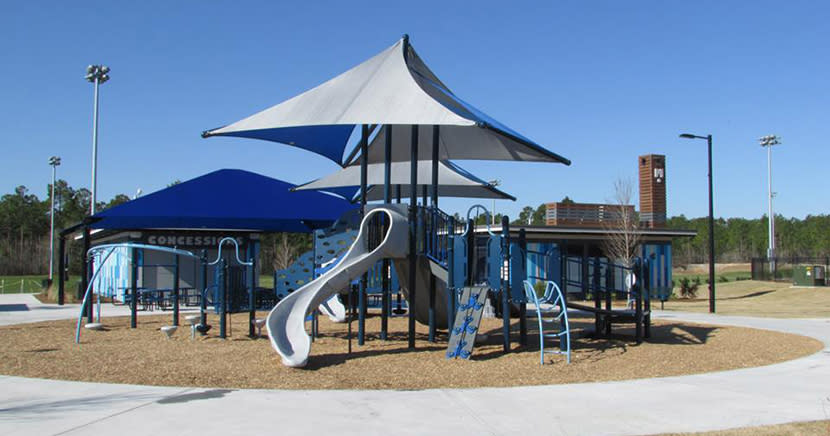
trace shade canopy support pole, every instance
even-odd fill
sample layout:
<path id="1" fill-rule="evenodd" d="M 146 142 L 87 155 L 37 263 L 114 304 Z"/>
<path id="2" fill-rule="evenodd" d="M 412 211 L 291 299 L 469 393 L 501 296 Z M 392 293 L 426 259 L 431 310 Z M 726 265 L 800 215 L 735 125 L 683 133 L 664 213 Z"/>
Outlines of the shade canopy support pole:
<path id="1" fill-rule="evenodd" d="M 360 173 L 361 217 L 365 216 L 366 212 L 367 196 L 368 145 L 369 127 L 366 123 L 361 126 L 360 150 L 361 154 L 360 161 Z M 365 341 L 365 328 L 367 307 L 366 302 L 366 293 L 368 274 L 366 272 L 361 276 L 358 299 L 358 345 L 364 345 Z"/>
<path id="2" fill-rule="evenodd" d="M 438 164 L 440 129 L 438 125 L 432 125 L 432 132 L 431 193 L 431 200 L 432 212 L 427 218 L 429 221 L 430 234 L 427 235 L 427 239 L 437 245 L 437 227 L 436 216 L 438 209 Z M 435 342 L 435 332 L 436 328 L 435 323 L 436 285 L 436 279 L 434 275 L 430 273 L 429 286 L 429 342 Z"/>
<path id="3" fill-rule="evenodd" d="M 416 287 L 417 249 L 417 187 L 418 179 L 417 174 L 419 130 L 419 125 L 412 125 L 411 134 L 410 181 L 410 202 L 408 218 L 409 220 L 409 269 L 408 280 L 409 300 L 408 323 L 408 346 L 411 350 L 415 348 L 415 318 L 414 309 L 416 305 L 417 292 Z"/>
<path id="4" fill-rule="evenodd" d="M 382 305 L 381 314 L 381 340 L 388 340 L 388 321 L 390 305 L 390 279 L 391 273 L 390 262 L 388 258 L 382 259 L 382 290 L 381 301 Z M 392 126 L 387 126 L 384 148 L 384 203 L 389 205 L 392 201 L 391 180 L 391 158 L 392 136 Z M 385 234 L 387 229 L 385 227 L 383 234 Z M 389 222 L 385 221 L 388 227 Z"/>

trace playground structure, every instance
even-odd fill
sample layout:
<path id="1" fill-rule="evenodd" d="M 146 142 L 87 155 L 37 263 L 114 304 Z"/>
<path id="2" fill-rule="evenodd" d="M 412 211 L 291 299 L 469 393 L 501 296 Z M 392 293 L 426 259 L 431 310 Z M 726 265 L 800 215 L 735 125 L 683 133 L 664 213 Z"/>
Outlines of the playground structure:
<path id="1" fill-rule="evenodd" d="M 567 320 L 567 308 L 583 310 L 594 314 L 598 319 L 595 333 L 609 335 L 611 323 L 633 322 L 648 336 L 650 319 L 646 310 L 629 314 L 623 310 L 610 308 L 610 298 L 605 309 L 568 302 L 556 283 L 546 276 L 527 276 L 527 256 L 537 256 L 537 264 L 545 262 L 547 271 L 554 271 L 550 264 L 561 259 L 549 253 L 529 251 L 522 237 L 517 241 L 510 241 L 507 220 L 503 222 L 503 234 L 496 234 L 489 230 L 485 239 L 478 238 L 472 230 L 475 217 L 471 216 L 474 210 L 484 211 L 485 221 L 489 223 L 489 212 L 482 206 L 476 205 L 467 212 L 467 223 L 461 232 L 452 218 L 433 208 L 419 208 L 418 222 L 416 286 L 414 294 L 427 294 L 428 298 L 412 301 L 413 291 L 403 288 L 410 305 L 412 319 L 429 326 L 429 340 L 435 342 L 435 330 L 449 330 L 447 358 L 469 358 L 472 354 L 478 327 L 487 298 L 495 300 L 503 321 L 504 352 L 510 351 L 510 318 L 519 317 L 520 343 L 527 346 L 527 303 L 535 310 L 540 327 L 542 361 L 544 361 L 544 338 L 558 338 L 560 351 L 570 360 L 570 331 Z M 410 273 L 405 262 L 408 245 L 405 238 L 407 229 L 401 208 L 386 207 L 371 208 L 361 223 L 359 231 L 348 251 L 323 274 L 286 295 L 269 314 L 267 325 L 273 348 L 278 352 L 285 365 L 295 367 L 306 366 L 313 338 L 306 331 L 306 320 L 322 302 L 351 289 L 352 281 L 378 265 L 384 259 L 392 259 L 405 284 Z M 542 325 L 544 304 L 551 305 L 557 310 L 556 321 L 563 325 L 560 331 L 549 335 Z M 359 291 L 359 323 L 364 323 L 366 308 L 366 290 L 362 287 Z M 528 279 L 541 281 L 547 285 L 545 294 L 539 300 Z M 479 259 L 476 254 L 480 245 L 486 247 L 485 256 Z M 365 327 L 360 325 L 358 331 L 359 341 L 365 334 Z M 629 269 L 634 277 L 642 275 L 642 270 Z M 626 291 L 634 295 L 639 288 L 632 286 Z M 380 316 L 388 316 L 384 306 Z"/>
<path id="2" fill-rule="evenodd" d="M 265 323 L 273 347 L 287 366 L 305 366 L 316 330 L 316 316 L 318 309 L 336 321 L 346 320 L 346 309 L 337 295 L 348 294 L 351 309 L 353 288 L 357 287 L 358 344 L 365 343 L 369 282 L 380 283 L 381 315 L 381 339 L 387 339 L 392 293 L 392 262 L 401 293 L 406 297 L 408 309 L 408 346 L 415 348 L 415 322 L 429 326 L 428 340 L 436 343 L 438 330 L 448 331 L 448 358 L 470 358 L 483 311 L 489 300 L 502 320 L 503 352 L 511 351 L 511 318 L 519 319 L 519 343 L 527 344 L 528 331 L 527 320 L 528 302 L 533 303 L 540 320 L 539 304 L 554 302 L 565 318 L 568 306 L 593 313 L 596 319 L 595 334 L 610 334 L 613 323 L 634 322 L 638 341 L 649 332 L 649 292 L 642 292 L 642 264 L 631 268 L 629 287 L 615 288 L 616 281 L 601 283 L 601 264 L 588 265 L 583 255 L 580 287 L 591 290 L 595 306 L 574 306 L 568 300 L 568 286 L 572 284 L 568 252 L 529 252 L 524 229 L 514 238 L 506 216 L 497 232 L 490 227 L 489 212 L 482 206 L 471 207 L 463 224 L 438 208 L 438 195 L 448 182 L 438 173 L 464 176 L 466 194 L 506 196 L 487 183 L 475 180 L 452 166 L 450 159 L 502 160 L 571 163 L 458 99 L 421 61 L 405 36 L 398 43 L 338 77 L 291 100 L 227 126 L 204 133 L 205 137 L 220 135 L 250 137 L 286 143 L 318 153 L 347 168 L 342 175 L 359 173 L 361 222 L 356 237 L 346 232 L 332 237 L 299 260 L 294 271 L 275 276 L 275 298 L 279 299 Z M 250 311 L 249 335 L 254 336 L 255 320 L 254 274 L 247 283 L 247 304 L 229 297 L 225 283 L 238 281 L 221 260 L 208 263 L 203 254 L 200 266 L 204 278 L 208 267 L 217 265 L 213 305 L 220 313 L 220 337 L 225 337 L 225 314 L 243 307 Z M 545 280 L 563 284 L 564 292 L 538 300 L 526 292 L 530 256 L 549 266 Z M 369 207 L 368 167 L 383 168 L 383 203 Z M 400 201 L 405 163 L 409 163 L 408 205 L 392 204 L 392 180 Z M 611 294 L 622 292 L 636 303 L 632 315 L 611 305 Z M 313 220 L 293 215 L 286 218 L 294 227 L 269 227 L 273 231 L 309 230 Z M 474 210 L 485 214 L 486 233 L 478 232 L 471 214 Z M 344 161 L 345 149 L 352 134 L 359 127 L 360 141 Z M 200 294 L 203 327 L 209 288 L 205 277 Z M 254 252 L 243 262 L 237 254 L 237 265 L 253 270 Z M 174 299 L 174 326 L 178 326 L 178 279 Z M 166 210 L 155 220 L 173 228 Z M 380 178 L 375 176 L 373 198 L 379 198 Z M 119 214 L 103 213 L 97 219 L 119 218 Z M 214 211 L 207 211 L 212 223 L 219 222 Z M 306 333 L 306 321 L 312 321 L 311 336 Z M 571 351 L 559 335 L 561 350 Z M 331 188 L 355 187 L 339 182 Z M 269 215 L 291 208 L 269 209 Z M 299 202 L 294 210 L 313 205 Z M 605 297 L 606 308 L 600 307 L 600 295 Z M 134 285 L 132 305 L 138 300 Z M 605 267 L 608 272 L 617 268 L 609 263 Z M 430 184 L 423 179 L 428 168 Z"/>

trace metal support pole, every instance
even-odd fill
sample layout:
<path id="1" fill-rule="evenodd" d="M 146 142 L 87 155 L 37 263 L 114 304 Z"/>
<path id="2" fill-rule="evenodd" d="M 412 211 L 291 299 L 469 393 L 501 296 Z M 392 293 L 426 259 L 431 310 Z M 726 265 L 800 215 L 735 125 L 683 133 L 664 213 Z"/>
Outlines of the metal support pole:
<path id="1" fill-rule="evenodd" d="M 138 286 L 138 263 L 139 249 L 135 248 L 131 248 L 131 275 L 130 279 L 131 285 L 130 284 L 131 291 L 130 314 L 130 328 L 137 328 L 137 306 L 139 297 Z"/>
<path id="2" fill-rule="evenodd" d="M 644 263 L 644 270 L 642 274 L 644 280 L 641 286 L 643 296 L 644 310 L 644 338 L 651 338 L 651 305 L 650 301 L 651 297 L 651 292 L 653 284 L 651 281 L 652 273 L 652 268 L 655 266 L 651 259 L 647 259 Z"/>
<path id="3" fill-rule="evenodd" d="M 93 124 L 93 134 L 92 167 L 91 196 L 90 215 L 95 215 L 96 211 L 97 191 L 97 155 L 98 133 L 98 113 L 99 89 L 100 79 L 95 76 L 94 83 L 94 101 Z"/>
<path id="4" fill-rule="evenodd" d="M 775 271 L 775 230 L 774 232 L 775 222 L 773 208 L 773 200 L 771 172 L 771 155 L 772 145 L 767 145 L 768 157 L 768 256 L 770 268 L 770 271 Z M 772 278 L 775 278 L 774 273 Z"/>
<path id="5" fill-rule="evenodd" d="M 519 323 L 520 321 L 520 342 L 522 346 L 528 346 L 527 325 L 527 321 L 526 317 L 527 311 L 527 302 L 526 299 L 520 304 Z M 527 254 L 526 230 L 522 227 L 519 232 L 519 246 L 522 256 L 522 263 L 516 267 L 523 267 L 524 269 L 522 276 L 526 275 L 527 268 L 526 264 Z M 521 286 L 522 284 L 515 284 Z"/>
<path id="6" fill-rule="evenodd" d="M 312 280 L 317 279 L 317 269 L 318 265 L 317 260 L 317 232 L 316 230 L 311 234 L 312 238 L 312 270 L 311 268 Z M 312 325 L 312 342 L 319 336 L 319 310 L 315 309 L 313 312 Z M 275 282 L 274 282 L 276 287 L 276 280 Z M 275 276 L 276 278 L 276 271 Z"/>
<path id="7" fill-rule="evenodd" d="M 366 283 L 363 277 L 361 278 L 358 290 L 358 345 L 364 345 L 365 341 L 365 325 L 367 309 L 366 294 Z"/>
<path id="8" fill-rule="evenodd" d="M 178 254 L 176 254 L 174 262 L 173 287 L 172 291 L 173 305 L 173 326 L 179 326 L 179 281 L 180 259 Z"/>
<path id="9" fill-rule="evenodd" d="M 598 259 L 595 259 L 594 268 L 594 273 L 591 277 L 591 285 L 592 297 L 594 301 L 595 313 L 595 334 L 597 338 L 605 332 L 605 334 L 609 334 L 607 327 L 603 325 L 603 320 L 607 321 L 608 318 L 604 318 L 600 313 L 602 306 L 602 297 L 599 291 L 599 268 Z M 583 244 L 583 255 L 582 259 L 583 271 L 583 285 L 587 285 L 589 276 L 587 267 L 588 263 L 586 255 L 586 246 Z"/>
<path id="10" fill-rule="evenodd" d="M 589 288 L 588 259 L 589 255 L 588 247 L 587 243 L 583 243 L 582 246 L 581 269 L 581 291 L 584 299 Z"/>
<path id="11" fill-rule="evenodd" d="M 391 266 L 388 258 L 382 259 L 382 292 L 381 301 L 382 305 L 381 314 L 381 340 L 388 340 L 388 321 L 390 305 L 390 284 Z M 392 126 L 387 126 L 384 148 L 384 203 L 389 205 L 392 201 L 391 182 L 391 164 Z M 391 222 L 386 221 L 386 231 Z"/>
<path id="12" fill-rule="evenodd" d="M 604 288 L 605 290 L 605 309 L 610 312 L 612 309 L 612 291 L 616 288 L 613 286 L 614 268 L 614 264 L 609 260 L 606 265 L 606 273 L 605 277 L 606 283 Z M 610 336 L 611 332 L 611 325 L 610 322 L 606 324 L 606 329 L 605 334 Z M 595 268 L 597 268 L 596 274 L 599 275 L 599 260 L 595 259 Z"/>
<path id="13" fill-rule="evenodd" d="M 408 281 L 409 299 L 408 328 L 408 346 L 411 350 L 415 348 L 415 320 L 414 309 L 416 307 L 416 297 L 417 293 L 416 286 L 417 250 L 417 189 L 418 179 L 417 174 L 419 130 L 419 125 L 413 125 L 411 129 L 410 182 L 409 229 L 409 274 Z"/>
<path id="14" fill-rule="evenodd" d="M 59 276 L 58 283 L 58 305 L 65 305 L 65 239 L 62 234 L 59 237 L 58 251 L 59 253 L 58 266 L 58 272 Z"/>
<path id="15" fill-rule="evenodd" d="M 715 313 L 716 309 L 715 304 L 715 249 L 714 230 L 713 207 L 713 182 L 712 159 L 712 135 L 707 135 L 708 153 L 708 159 L 709 199 L 709 215 L 708 219 L 709 223 L 709 309 L 710 313 Z"/>
<path id="16" fill-rule="evenodd" d="M 52 168 L 51 198 L 50 221 L 50 225 L 49 266 L 49 285 L 51 286 L 53 279 L 54 251 L 54 245 L 55 205 L 55 190 L 56 168 L 60 161 L 60 159 L 55 160 L 54 156 L 50 161 Z"/>
<path id="17" fill-rule="evenodd" d="M 425 238 L 429 241 L 434 241 L 437 235 L 436 220 L 436 215 L 438 211 L 438 163 L 439 151 L 440 129 L 439 125 L 433 125 L 432 130 L 432 151 L 431 174 L 431 205 L 433 209 L 428 218 L 430 226 L 426 226 L 427 221 L 424 222 L 425 228 L 429 228 L 429 235 L 425 230 Z M 429 288 L 429 342 L 435 342 L 435 328 L 436 280 L 434 275 L 430 273 Z M 424 203 L 426 206 L 426 199 Z"/>
<path id="18" fill-rule="evenodd" d="M 82 260 L 83 272 L 81 284 L 83 285 L 79 291 L 79 299 L 83 299 L 83 295 L 81 293 L 85 291 L 89 285 L 91 265 L 88 261 L 87 253 L 88 253 L 90 246 L 90 232 L 88 227 L 84 227 L 83 232 L 83 250 L 81 258 Z M 92 298 L 90 298 L 87 306 L 84 307 L 87 317 L 87 322 L 90 323 L 93 321 L 93 313 Z"/>
<path id="19" fill-rule="evenodd" d="M 712 135 L 700 136 L 687 133 L 682 133 L 679 138 L 690 139 L 704 139 L 707 141 L 708 163 L 709 199 L 709 217 L 708 217 L 709 231 L 709 307 L 710 313 L 715 313 L 715 254 L 713 204 L 713 190 L 712 151 Z"/>
<path id="20" fill-rule="evenodd" d="M 361 150 L 360 167 L 360 180 L 361 202 L 361 217 L 365 217 L 366 212 L 367 196 L 368 144 L 369 126 L 364 123 L 361 127 L 360 150 Z M 365 341 L 365 327 L 367 307 L 366 306 L 366 292 L 367 288 L 368 274 L 364 273 L 360 278 L 358 323 L 358 345 L 364 345 Z"/>
<path id="21" fill-rule="evenodd" d="M 201 297 L 200 298 L 200 323 L 203 327 L 207 325 L 207 294 L 208 284 L 207 275 L 208 265 L 207 250 L 202 249 L 200 254 L 201 262 L 201 280 L 202 286 L 200 290 Z"/>
<path id="22" fill-rule="evenodd" d="M 227 277 L 228 274 L 226 261 L 222 258 L 219 264 L 219 278 L 218 282 L 219 290 L 219 294 L 218 302 L 220 305 L 220 338 L 225 340 L 227 333 L 227 291 L 228 282 Z"/>
<path id="23" fill-rule="evenodd" d="M 634 270 L 636 278 L 632 287 L 632 291 L 636 292 L 635 297 L 635 339 L 637 344 L 642 343 L 643 331 L 643 300 L 642 291 L 643 287 L 642 281 L 643 277 L 642 272 L 642 264 L 640 259 L 635 259 Z"/>
<path id="24" fill-rule="evenodd" d="M 257 337 L 255 325 L 256 314 L 255 295 L 255 285 L 256 287 L 255 278 L 256 271 L 255 256 L 255 249 L 254 245 L 256 242 L 250 239 L 249 240 L 247 249 L 248 253 L 248 260 L 251 264 L 245 267 L 248 272 L 249 295 L 249 320 L 248 324 L 249 330 L 249 337 L 253 338 Z"/>
<path id="25" fill-rule="evenodd" d="M 447 291 L 447 315 L 448 337 L 453 326 L 453 322 L 455 314 L 455 290 L 454 286 L 455 278 L 455 274 L 454 239 L 457 236 L 454 234 L 455 224 L 455 220 L 451 215 L 449 218 L 447 231 L 448 235 L 447 242 L 447 262 L 448 266 L 446 287 Z"/>
<path id="26" fill-rule="evenodd" d="M 503 351 L 507 354 L 510 350 L 510 321 L 511 311 L 509 295 L 510 277 L 510 266 L 509 261 L 510 257 L 509 252 L 510 245 L 509 234 L 509 221 L 507 217 L 503 215 L 502 222 L 502 247 L 503 260 L 502 265 L 507 264 L 507 279 L 504 278 L 504 274 L 502 274 L 501 286 L 503 331 Z"/>

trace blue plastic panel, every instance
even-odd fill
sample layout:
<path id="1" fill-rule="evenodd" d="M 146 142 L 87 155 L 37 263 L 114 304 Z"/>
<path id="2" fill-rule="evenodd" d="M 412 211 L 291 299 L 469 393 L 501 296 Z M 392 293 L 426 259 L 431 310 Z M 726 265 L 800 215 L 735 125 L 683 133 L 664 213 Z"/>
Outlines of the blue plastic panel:
<path id="1" fill-rule="evenodd" d="M 515 303 L 525 303 L 527 300 L 524 290 L 524 281 L 526 278 L 526 271 L 527 269 L 525 253 L 520 248 L 518 243 L 510 243 L 510 276 L 509 285 L 512 301 Z"/>
<path id="2" fill-rule="evenodd" d="M 462 236 L 452 236 L 453 250 L 453 259 L 451 267 L 453 270 L 453 281 L 452 286 L 455 288 L 460 288 L 464 287 L 467 279 L 467 246 L 465 238 Z"/>
<path id="3" fill-rule="evenodd" d="M 671 244 L 643 244 L 642 249 L 643 257 L 648 264 L 648 282 L 650 289 L 650 296 L 664 301 L 668 299 L 672 293 L 671 256 Z"/>

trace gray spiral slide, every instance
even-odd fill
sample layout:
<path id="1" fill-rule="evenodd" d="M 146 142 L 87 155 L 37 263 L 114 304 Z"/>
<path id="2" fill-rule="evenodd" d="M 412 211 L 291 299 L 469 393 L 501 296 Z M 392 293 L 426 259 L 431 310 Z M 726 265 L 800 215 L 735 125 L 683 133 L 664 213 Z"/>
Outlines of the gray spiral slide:
<path id="1" fill-rule="evenodd" d="M 310 351 L 311 339 L 305 328 L 305 318 L 315 308 L 343 289 L 347 289 L 351 280 L 355 279 L 367 271 L 380 260 L 386 258 L 405 258 L 408 253 L 408 222 L 406 217 L 396 210 L 382 207 L 367 212 L 361 224 L 356 240 L 337 265 L 319 277 L 293 292 L 281 300 L 271 311 L 268 316 L 266 326 L 272 346 L 279 354 L 284 365 L 291 367 L 302 367 L 306 365 Z M 369 222 L 373 216 L 382 213 L 388 216 L 390 224 L 382 242 L 375 248 L 370 251 L 367 245 Z"/>

